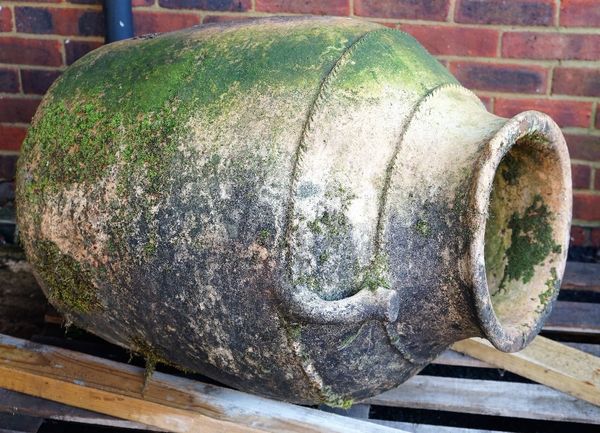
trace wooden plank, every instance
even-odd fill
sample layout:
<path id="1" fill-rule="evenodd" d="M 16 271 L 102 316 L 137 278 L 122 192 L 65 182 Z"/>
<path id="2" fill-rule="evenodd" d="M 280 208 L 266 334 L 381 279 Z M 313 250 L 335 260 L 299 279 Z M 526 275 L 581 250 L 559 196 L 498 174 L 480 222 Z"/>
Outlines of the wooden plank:
<path id="1" fill-rule="evenodd" d="M 483 361 L 472 357 L 471 356 L 448 349 L 438 356 L 432 363 L 442 365 L 466 367 L 485 368 L 500 368 Z M 575 343 L 567 342 L 561 343 L 575 349 L 585 352 L 596 357 L 600 357 L 600 344 Z"/>
<path id="2" fill-rule="evenodd" d="M 8 414 L 0 413 L 0 427 L 5 429 L 12 430 L 22 433 L 36 433 L 42 424 L 44 419 L 25 415 L 13 414 L 12 413 Z"/>
<path id="3" fill-rule="evenodd" d="M 63 317 L 59 315 L 47 312 L 44 316 L 44 322 L 46 323 L 59 325 L 63 325 L 65 322 Z"/>
<path id="4" fill-rule="evenodd" d="M 0 428 L 0 433 L 24 433 L 24 432 L 11 429 L 8 429 Z"/>
<path id="5" fill-rule="evenodd" d="M 94 412 L 31 396 L 4 389 L 0 389 L 0 412 L 32 416 L 38 418 L 80 423 L 119 428 L 159 431 L 164 432 L 164 430 L 131 421 L 116 418 Z"/>
<path id="6" fill-rule="evenodd" d="M 578 302 L 558 301 L 555 305 L 552 311 L 542 330 L 549 331 L 586 335 L 600 335 L 600 304 Z"/>
<path id="7" fill-rule="evenodd" d="M 399 387 L 364 401 L 369 404 L 387 406 L 434 410 L 531 419 L 600 424 L 600 408 L 598 407 L 542 385 L 510 382 L 425 376 L 417 375 Z"/>
<path id="8" fill-rule="evenodd" d="M 36 396 L 109 415 L 177 432 L 251 432 L 260 431 L 281 432 L 389 432 L 394 430 L 379 425 L 376 430 L 370 423 L 295 405 L 279 402 L 216 386 L 156 372 L 144 387 L 144 371 L 140 368 L 66 350 L 33 343 L 0 334 L 0 387 Z"/>
<path id="9" fill-rule="evenodd" d="M 370 405 L 362 404 L 355 404 L 348 409 L 338 408 L 334 408 L 324 405 L 319 405 L 317 409 L 327 412 L 345 416 L 353 418 L 362 419 L 369 419 Z"/>
<path id="10" fill-rule="evenodd" d="M 453 366 L 467 367 L 484 368 L 496 368 L 485 362 L 464 354 L 448 349 L 440 354 L 432 363 L 435 364 Z"/>
<path id="11" fill-rule="evenodd" d="M 494 431 L 488 430 L 474 429 L 455 427 L 436 425 L 420 424 L 396 421 L 380 420 L 372 419 L 371 422 L 382 425 L 407 431 L 411 433 L 508 433 L 495 430 Z"/>
<path id="12" fill-rule="evenodd" d="M 189 433 L 200 431 L 224 433 L 229 431 L 238 433 L 247 432 L 259 432 L 260 430 L 249 428 L 245 428 L 235 424 L 216 420 L 204 415 L 147 401 L 141 398 L 136 398 L 72 383 L 66 379 L 60 380 L 27 372 L 16 368 L 6 367 L 0 364 L 0 386 L 12 390 L 37 396 L 77 407 L 85 408 L 109 415 L 142 423 L 157 427 L 170 432 Z"/>
<path id="13" fill-rule="evenodd" d="M 570 347 L 584 352 L 594 356 L 596 357 L 600 357 L 600 344 L 578 343 L 566 342 L 562 342 L 562 345 L 563 344 Z"/>
<path id="14" fill-rule="evenodd" d="M 522 351 L 514 353 L 504 353 L 497 350 L 487 341 L 479 338 L 468 339 L 456 343 L 452 346 L 453 350 L 466 354 L 535 381 L 559 390 L 596 405 L 600 405 L 600 358 L 591 355 L 546 338 L 538 336 Z"/>
<path id="15" fill-rule="evenodd" d="M 570 289 L 600 292 L 600 264 L 594 263 L 571 262 L 567 262 L 563 279 L 561 289 Z"/>

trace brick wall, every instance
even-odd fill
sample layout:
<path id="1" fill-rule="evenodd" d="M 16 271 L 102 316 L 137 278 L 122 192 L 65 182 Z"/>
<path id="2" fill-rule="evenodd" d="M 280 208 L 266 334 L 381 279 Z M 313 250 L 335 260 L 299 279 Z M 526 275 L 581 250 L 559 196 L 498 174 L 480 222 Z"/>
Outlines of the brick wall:
<path id="1" fill-rule="evenodd" d="M 465 86 L 477 92 L 491 111 L 503 116 L 511 116 L 522 110 L 535 109 L 549 113 L 564 130 L 572 157 L 574 192 L 574 227 L 572 231 L 572 244 L 600 248 L 600 42 L 600 0 L 251 0 L 133 0 L 135 29 L 136 34 L 168 31 L 197 24 L 276 14 L 312 14 L 353 15 L 410 32 L 431 52 L 439 58 Z M 2 181 L 12 179 L 17 154 L 30 120 L 44 92 L 65 67 L 103 42 L 103 20 L 100 0 L 65 0 L 9 1 L 1 0 L 0 5 L 0 195 L 0 221 L 10 214 L 11 183 Z"/>

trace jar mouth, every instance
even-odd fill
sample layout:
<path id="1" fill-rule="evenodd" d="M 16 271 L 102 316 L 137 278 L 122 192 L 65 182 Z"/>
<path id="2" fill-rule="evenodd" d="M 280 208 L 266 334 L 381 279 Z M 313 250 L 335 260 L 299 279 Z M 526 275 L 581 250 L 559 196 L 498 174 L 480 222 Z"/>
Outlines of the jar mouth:
<path id="1" fill-rule="evenodd" d="M 474 296 L 479 324 L 484 335 L 495 347 L 503 351 L 517 351 L 525 347 L 540 330 L 558 294 L 565 266 L 570 232 L 572 202 L 570 160 L 564 137 L 555 122 L 545 114 L 528 110 L 508 120 L 484 147 L 476 166 L 475 180 L 470 199 L 473 210 L 474 237 L 471 247 L 471 271 L 474 284 Z"/>

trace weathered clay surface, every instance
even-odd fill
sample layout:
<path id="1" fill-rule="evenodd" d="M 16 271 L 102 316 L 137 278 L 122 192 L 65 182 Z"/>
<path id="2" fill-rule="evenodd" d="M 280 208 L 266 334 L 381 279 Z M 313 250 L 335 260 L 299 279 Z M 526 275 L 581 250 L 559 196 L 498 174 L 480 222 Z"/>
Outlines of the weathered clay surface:
<path id="1" fill-rule="evenodd" d="M 557 293 L 564 266 L 570 219 L 570 173 L 565 143 L 555 123 L 542 113 L 527 112 L 508 120 L 493 116 L 411 37 L 398 31 L 351 19 L 301 17 L 209 26 L 112 44 L 94 51 L 67 70 L 44 98 L 23 148 L 18 175 L 18 216 L 23 244 L 50 301 L 77 325 L 155 360 L 200 372 L 240 389 L 301 403 L 341 405 L 392 388 L 414 374 L 453 341 L 481 334 L 505 351 L 520 349 L 536 334 Z"/>

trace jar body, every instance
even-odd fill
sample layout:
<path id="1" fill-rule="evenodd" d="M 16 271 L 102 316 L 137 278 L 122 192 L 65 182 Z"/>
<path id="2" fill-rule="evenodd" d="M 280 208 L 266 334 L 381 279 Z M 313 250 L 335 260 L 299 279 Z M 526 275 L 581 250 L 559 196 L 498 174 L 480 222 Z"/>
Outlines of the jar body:
<path id="1" fill-rule="evenodd" d="M 106 339 L 160 361 L 202 373 L 236 388 L 299 403 L 342 404 L 382 392 L 406 380 L 455 340 L 485 334 L 473 292 L 476 265 L 472 247 L 482 226 L 473 227 L 472 206 L 487 143 L 507 126 L 507 121 L 488 114 L 475 96 L 459 87 L 454 78 L 408 35 L 373 24 L 342 18 L 300 18 L 263 20 L 200 28 L 112 44 L 88 55 L 67 70 L 45 97 L 23 149 L 18 176 L 19 223 L 26 252 L 51 302 L 74 323 Z M 559 283 L 566 248 L 563 223 L 551 233 L 552 243 L 563 247 L 546 261 L 559 264 L 555 279 Z M 543 117 L 538 129 L 558 144 L 553 123 Z M 552 220 L 564 223 L 570 204 L 561 202 L 560 215 Z M 556 187 L 553 197 L 565 194 L 566 187 Z"/>

